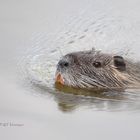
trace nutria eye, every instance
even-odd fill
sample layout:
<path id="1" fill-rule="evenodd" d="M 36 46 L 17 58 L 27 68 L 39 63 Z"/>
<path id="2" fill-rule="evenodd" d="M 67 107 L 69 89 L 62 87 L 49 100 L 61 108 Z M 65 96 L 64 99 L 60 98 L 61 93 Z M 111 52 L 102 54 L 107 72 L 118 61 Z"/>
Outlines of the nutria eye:
<path id="1" fill-rule="evenodd" d="M 94 62 L 93 65 L 94 66 L 97 68 L 101 67 L 101 63 L 99 62 Z"/>
<path id="2" fill-rule="evenodd" d="M 68 67 L 69 65 L 69 63 L 65 61 L 61 61 L 63 60 L 59 61 L 58 66 L 62 67 L 60 68 Z"/>
<path id="3" fill-rule="evenodd" d="M 64 64 L 65 67 L 68 67 L 69 65 L 68 61 L 67 63 L 66 61 Z"/>

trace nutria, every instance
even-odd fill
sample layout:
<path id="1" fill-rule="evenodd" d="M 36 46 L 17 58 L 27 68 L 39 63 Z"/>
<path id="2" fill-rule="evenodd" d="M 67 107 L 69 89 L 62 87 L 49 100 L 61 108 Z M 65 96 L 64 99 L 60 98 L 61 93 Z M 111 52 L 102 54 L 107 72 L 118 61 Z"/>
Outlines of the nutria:
<path id="1" fill-rule="evenodd" d="M 61 58 L 57 65 L 56 75 L 56 79 L 55 82 L 66 86 L 74 87 L 78 88 L 95 89 L 110 89 L 117 88 L 117 89 L 121 88 L 126 89 L 124 88 L 140 87 L 140 67 L 139 63 L 136 63 L 128 59 L 123 58 L 122 56 L 114 55 L 103 53 L 99 51 L 94 50 L 91 50 L 87 51 L 83 51 L 75 52 L 67 54 Z"/>

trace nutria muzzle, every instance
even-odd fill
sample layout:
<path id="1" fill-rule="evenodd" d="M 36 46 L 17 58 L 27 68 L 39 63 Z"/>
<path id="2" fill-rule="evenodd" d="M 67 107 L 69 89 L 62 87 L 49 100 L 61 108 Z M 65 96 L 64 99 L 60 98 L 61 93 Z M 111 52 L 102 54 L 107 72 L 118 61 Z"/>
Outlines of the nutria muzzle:
<path id="1" fill-rule="evenodd" d="M 90 88 L 98 89 L 96 88 L 103 89 L 101 88 L 107 89 L 120 88 L 135 87 L 139 87 L 140 85 L 140 71 L 139 73 L 140 66 L 138 63 L 134 63 L 128 60 L 126 60 L 121 56 L 114 56 L 110 54 L 101 53 L 101 52 L 93 50 L 89 51 L 85 51 L 70 53 L 62 57 L 60 61 L 58 62 L 57 67 L 56 74 L 56 78 L 55 82 L 63 85 L 80 88 L 85 88 L 92 89 Z"/>

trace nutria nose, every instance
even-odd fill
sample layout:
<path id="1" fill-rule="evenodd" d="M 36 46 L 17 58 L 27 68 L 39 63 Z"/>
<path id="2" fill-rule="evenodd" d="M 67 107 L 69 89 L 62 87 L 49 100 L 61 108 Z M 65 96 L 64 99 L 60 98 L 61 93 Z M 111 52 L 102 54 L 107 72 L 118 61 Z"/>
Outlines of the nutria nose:
<path id="1" fill-rule="evenodd" d="M 58 66 L 62 67 L 60 68 L 68 67 L 69 65 L 69 63 L 68 62 L 64 60 L 60 60 L 58 64 Z"/>

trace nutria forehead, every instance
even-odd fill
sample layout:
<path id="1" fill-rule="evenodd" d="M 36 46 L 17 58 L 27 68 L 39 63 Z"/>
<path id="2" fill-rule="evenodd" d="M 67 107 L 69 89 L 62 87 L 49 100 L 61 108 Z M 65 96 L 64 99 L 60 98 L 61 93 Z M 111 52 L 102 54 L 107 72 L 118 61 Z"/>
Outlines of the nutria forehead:
<path id="1" fill-rule="evenodd" d="M 112 55 L 108 54 L 102 53 L 99 51 L 78 51 L 80 52 L 76 52 L 70 53 L 66 55 L 61 59 L 64 59 L 70 61 L 74 61 L 75 65 L 76 64 L 80 63 L 78 62 L 83 63 L 88 63 L 86 64 L 93 62 L 100 62 L 106 64 L 110 62 L 111 62 L 112 58 L 113 59 Z"/>

